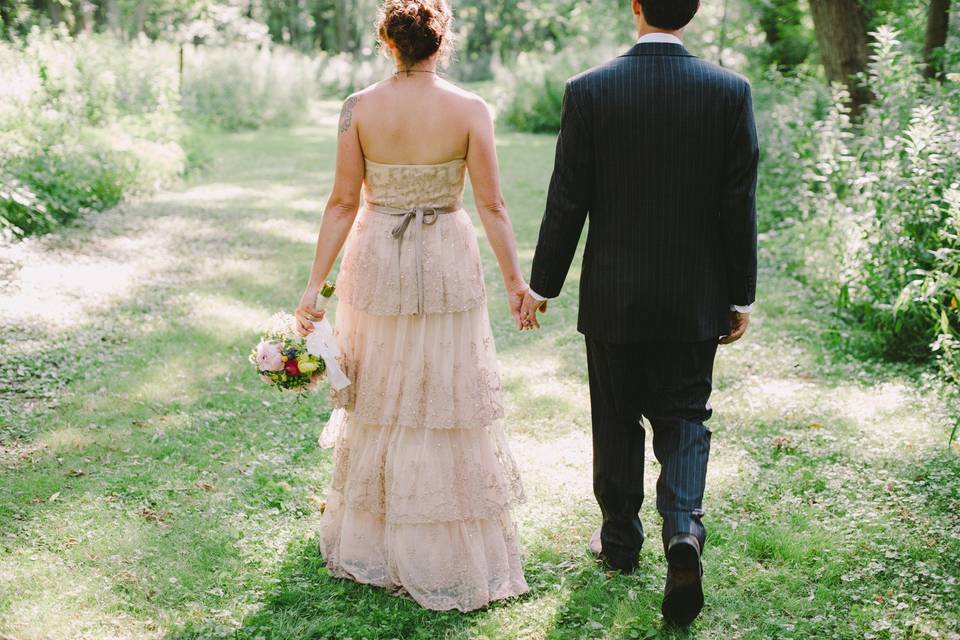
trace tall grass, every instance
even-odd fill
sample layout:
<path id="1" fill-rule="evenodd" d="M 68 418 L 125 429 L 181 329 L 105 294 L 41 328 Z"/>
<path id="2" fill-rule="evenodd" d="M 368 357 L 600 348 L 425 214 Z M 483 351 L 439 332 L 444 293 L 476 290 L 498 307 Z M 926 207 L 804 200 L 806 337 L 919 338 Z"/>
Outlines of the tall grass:
<path id="1" fill-rule="evenodd" d="M 287 126 L 302 119 L 307 112 L 309 100 L 318 94 L 320 59 L 281 47 L 246 45 L 234 45 L 226 47 L 189 46 L 184 49 L 183 102 L 184 115 L 188 120 L 227 130 L 258 128 L 262 126 Z"/>

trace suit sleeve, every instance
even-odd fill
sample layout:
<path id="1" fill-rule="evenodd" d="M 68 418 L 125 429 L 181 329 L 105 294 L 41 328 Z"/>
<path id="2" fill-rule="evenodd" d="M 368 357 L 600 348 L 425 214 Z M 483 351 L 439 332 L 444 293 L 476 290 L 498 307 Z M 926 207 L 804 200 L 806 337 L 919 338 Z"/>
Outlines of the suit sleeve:
<path id="1" fill-rule="evenodd" d="M 561 120 L 561 129 L 557 141 L 554 168 L 549 187 L 545 211 L 541 224 L 529 287 L 545 298 L 556 298 L 562 288 L 578 245 L 592 197 L 593 165 L 591 132 L 577 97 L 568 81 L 564 93 Z"/>
<path id="2" fill-rule="evenodd" d="M 751 92 L 748 84 L 744 84 L 744 95 L 734 127 L 727 153 L 720 212 L 724 258 L 730 305 L 750 305 L 755 301 L 757 272 L 757 247 L 756 194 L 759 147 L 753 112 Z"/>

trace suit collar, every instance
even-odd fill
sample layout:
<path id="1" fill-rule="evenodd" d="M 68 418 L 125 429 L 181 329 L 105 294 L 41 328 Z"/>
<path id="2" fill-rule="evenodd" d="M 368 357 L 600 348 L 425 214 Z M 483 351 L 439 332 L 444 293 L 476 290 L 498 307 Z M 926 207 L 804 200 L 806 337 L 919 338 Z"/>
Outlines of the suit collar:
<path id="1" fill-rule="evenodd" d="M 682 44 L 658 42 L 639 42 L 621 56 L 671 56 L 694 57 Z"/>

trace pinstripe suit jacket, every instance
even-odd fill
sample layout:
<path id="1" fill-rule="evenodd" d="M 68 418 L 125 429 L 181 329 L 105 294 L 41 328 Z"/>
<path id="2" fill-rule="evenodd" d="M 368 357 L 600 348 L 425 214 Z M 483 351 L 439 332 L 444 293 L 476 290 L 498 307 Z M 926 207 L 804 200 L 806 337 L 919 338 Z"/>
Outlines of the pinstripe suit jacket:
<path id="1" fill-rule="evenodd" d="M 570 79 L 565 86 L 561 130 L 529 286 L 541 296 L 557 297 L 567 276 L 587 215 L 590 220 L 580 282 L 579 331 L 593 338 L 616 344 L 655 339 L 688 342 L 712 339 L 729 332 L 729 306 L 754 303 L 757 261 L 755 193 L 759 152 L 749 84 L 743 77 L 691 55 L 682 45 L 670 43 L 639 43 L 620 57 Z"/>

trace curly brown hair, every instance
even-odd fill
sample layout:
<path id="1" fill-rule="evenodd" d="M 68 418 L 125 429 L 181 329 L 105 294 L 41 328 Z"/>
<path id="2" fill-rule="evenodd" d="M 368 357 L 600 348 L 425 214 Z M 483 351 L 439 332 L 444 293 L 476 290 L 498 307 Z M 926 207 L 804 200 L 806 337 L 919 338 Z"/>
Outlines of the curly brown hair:
<path id="1" fill-rule="evenodd" d="M 439 51 L 444 55 L 449 53 L 452 14 L 445 0 L 386 0 L 380 9 L 378 24 L 378 35 L 381 43 L 393 45 L 400 63 L 404 67 L 408 68 L 430 57 Z"/>

